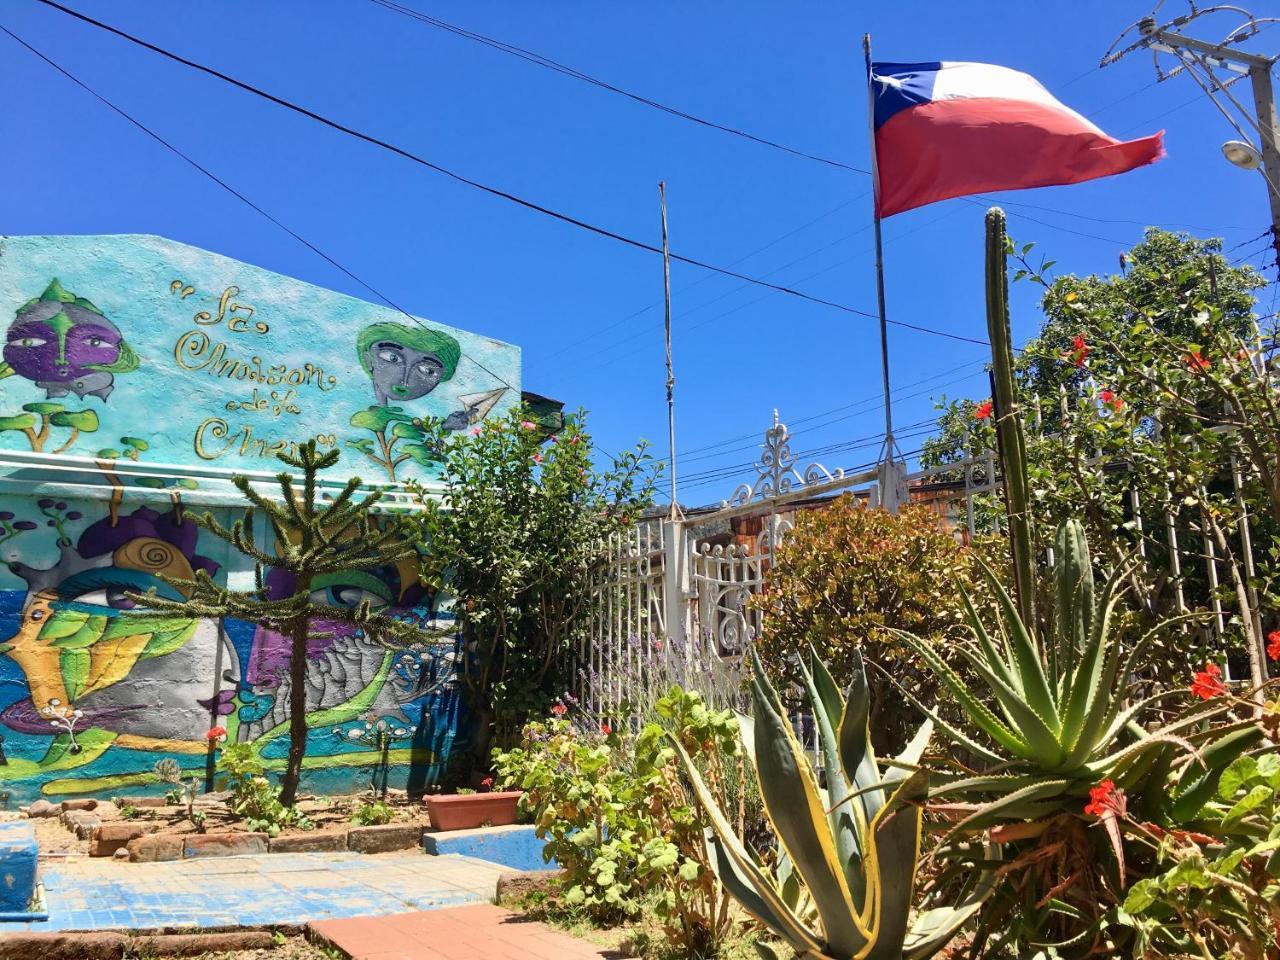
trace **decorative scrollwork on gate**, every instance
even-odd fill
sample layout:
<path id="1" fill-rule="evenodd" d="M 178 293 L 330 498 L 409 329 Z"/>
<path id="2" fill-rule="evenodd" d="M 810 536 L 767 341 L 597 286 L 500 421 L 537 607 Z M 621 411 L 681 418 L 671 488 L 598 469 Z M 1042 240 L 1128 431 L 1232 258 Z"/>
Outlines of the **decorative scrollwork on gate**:
<path id="1" fill-rule="evenodd" d="M 775 408 L 772 426 L 765 431 L 763 448 L 760 458 L 755 465 L 756 476 L 753 482 L 740 484 L 723 506 L 738 506 L 760 500 L 767 500 L 781 497 L 806 487 L 844 478 L 844 472 L 841 468 L 833 472 L 818 463 L 811 463 L 801 471 L 796 468 L 797 457 L 791 452 L 788 428 L 780 421 Z"/>

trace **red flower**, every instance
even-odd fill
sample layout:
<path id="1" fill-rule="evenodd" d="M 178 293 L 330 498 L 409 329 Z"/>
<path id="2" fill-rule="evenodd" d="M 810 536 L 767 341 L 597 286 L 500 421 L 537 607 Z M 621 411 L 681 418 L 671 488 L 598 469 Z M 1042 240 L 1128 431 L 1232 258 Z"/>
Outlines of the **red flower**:
<path id="1" fill-rule="evenodd" d="M 551 713 L 557 717 L 563 717 L 567 712 L 567 707 L 561 703 L 557 703 L 551 707 Z"/>
<path id="2" fill-rule="evenodd" d="M 1273 660 L 1280 660 L 1280 630 L 1271 631 L 1267 636 L 1267 646 L 1266 651 L 1269 658 Z"/>
<path id="3" fill-rule="evenodd" d="M 1082 367 L 1090 352 L 1090 349 L 1085 338 L 1081 335 L 1075 335 L 1072 340 L 1072 349 L 1068 351 L 1068 355 L 1076 367 Z"/>
<path id="4" fill-rule="evenodd" d="M 1184 357 L 1184 361 L 1191 372 L 1199 374 L 1209 369 L 1210 363 L 1201 353 L 1198 349 L 1188 351 L 1188 354 Z"/>
<path id="5" fill-rule="evenodd" d="M 481 780 L 480 785 L 481 788 L 488 789 L 492 788 L 494 784 L 494 778 L 490 776 Z"/>
<path id="6" fill-rule="evenodd" d="M 1196 673 L 1191 688 L 1191 693 L 1202 699 L 1207 700 L 1226 694 L 1226 688 L 1221 679 L 1222 672 L 1220 667 L 1213 663 L 1206 663 L 1203 670 Z"/>
<path id="7" fill-rule="evenodd" d="M 602 735 L 607 736 L 611 735 L 613 731 L 611 725 L 607 723 L 603 723 L 600 728 Z"/>
<path id="8" fill-rule="evenodd" d="M 1124 406 L 1124 400 L 1121 398 L 1110 389 L 1103 389 L 1100 393 L 1100 398 L 1103 404 L 1109 406 L 1114 412 L 1118 413 Z"/>
<path id="9" fill-rule="evenodd" d="M 973 415 L 976 420 L 984 420 L 988 419 L 992 416 L 993 404 L 993 400 L 986 400 L 979 404 L 975 409 Z"/>
<path id="10" fill-rule="evenodd" d="M 221 726 L 215 726 L 208 731 L 206 735 L 206 740 L 210 742 L 218 741 L 226 738 L 227 734 L 227 730 Z"/>
<path id="11" fill-rule="evenodd" d="M 539 452 L 535 452 L 532 456 L 533 463 L 537 464 L 541 464 L 543 460 L 543 456 Z"/>
<path id="12" fill-rule="evenodd" d="M 1089 790 L 1090 799 L 1084 808 L 1084 814 L 1101 818 L 1108 815 L 1124 816 L 1127 806 L 1124 791 L 1116 786 L 1112 779 L 1107 779 Z"/>

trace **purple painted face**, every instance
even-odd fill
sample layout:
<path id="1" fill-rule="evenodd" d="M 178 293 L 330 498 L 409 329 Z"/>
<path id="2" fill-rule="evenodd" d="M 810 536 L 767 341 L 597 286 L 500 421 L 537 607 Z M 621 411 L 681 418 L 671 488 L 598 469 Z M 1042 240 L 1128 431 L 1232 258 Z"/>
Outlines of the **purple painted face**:
<path id="1" fill-rule="evenodd" d="M 107 319 L 75 304 L 40 302 L 20 315 L 9 329 L 3 353 L 5 359 L 20 376 L 42 384 L 62 384 L 92 376 L 98 367 L 114 364 L 120 357 L 122 335 Z"/>

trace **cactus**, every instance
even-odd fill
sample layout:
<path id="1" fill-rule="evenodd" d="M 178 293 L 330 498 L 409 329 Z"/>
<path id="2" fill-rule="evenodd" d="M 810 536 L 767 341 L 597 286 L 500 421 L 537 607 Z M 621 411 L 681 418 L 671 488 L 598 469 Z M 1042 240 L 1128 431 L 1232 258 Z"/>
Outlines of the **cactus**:
<path id="1" fill-rule="evenodd" d="M 1025 623 L 1033 622 L 1035 607 L 1035 587 L 1032 532 L 1029 501 L 1024 423 L 1016 400 L 1012 343 L 1008 306 L 1008 287 L 1006 259 L 1009 246 L 1003 210 L 993 206 L 986 214 L 986 291 L 987 321 L 992 353 L 994 397 L 998 443 L 1004 482 L 1017 607 Z"/>
<path id="2" fill-rule="evenodd" d="M 935 786 L 930 797 L 962 795 L 984 799 L 952 832 L 981 829 L 1001 821 L 1043 818 L 1063 810 L 1078 813 L 1090 786 L 1109 779 L 1132 795 L 1158 773 L 1150 816 L 1194 812 L 1197 796 L 1216 782 L 1216 774 L 1241 752 L 1260 741 L 1262 732 L 1250 721 L 1210 724 L 1228 713 L 1230 703 L 1219 702 L 1188 710 L 1172 722 L 1151 732 L 1137 723 L 1147 708 L 1182 691 L 1173 689 L 1130 704 L 1126 688 L 1148 645 L 1174 623 L 1199 615 L 1191 614 L 1163 621 L 1126 649 L 1112 627 L 1132 561 L 1117 566 L 1095 597 L 1092 564 L 1083 526 L 1070 519 L 1057 532 L 1058 562 L 1055 569 L 1055 631 L 1048 645 L 1034 623 L 1027 623 L 989 566 L 981 565 L 1000 609 L 1001 629 L 989 633 L 964 589 L 961 594 L 975 643 L 955 646 L 955 651 L 986 688 L 980 695 L 948 664 L 933 645 L 907 632 L 893 631 L 926 662 L 989 743 L 981 743 L 938 718 L 906 689 L 901 691 L 972 755 L 990 762 L 991 773 Z M 1179 777 L 1166 785 L 1163 779 L 1173 768 L 1172 757 L 1182 751 L 1195 759 L 1179 768 Z"/>
<path id="3" fill-rule="evenodd" d="M 707 833 L 708 857 L 725 889 L 751 914 L 798 954 L 810 960 L 898 960 L 930 957 L 939 951 L 979 907 L 994 883 L 991 870 L 979 872 L 966 900 L 957 907 L 938 907 L 910 916 L 917 869 L 923 804 L 928 792 L 928 772 L 918 765 L 933 730 L 927 720 L 901 756 L 881 767 L 872 750 L 868 731 L 869 695 L 861 658 L 856 659 L 851 686 L 843 698 L 824 664 L 813 652 L 802 670 L 821 741 L 822 775 L 814 768 L 794 734 L 777 694 L 753 654 L 753 718 L 740 717 L 743 743 L 755 769 L 763 802 L 778 837 L 778 869 L 771 873 L 747 850 L 678 741 L 671 740 L 710 824 Z M 756 944 L 763 958 L 781 957 L 769 946 Z M 979 859 L 994 859 L 994 850 L 989 848 Z"/>

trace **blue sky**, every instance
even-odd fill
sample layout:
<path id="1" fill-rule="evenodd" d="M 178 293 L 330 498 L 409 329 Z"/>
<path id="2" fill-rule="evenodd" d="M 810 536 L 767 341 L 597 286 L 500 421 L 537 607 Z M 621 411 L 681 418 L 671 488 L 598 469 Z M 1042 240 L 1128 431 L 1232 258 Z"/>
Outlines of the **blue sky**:
<path id="1" fill-rule="evenodd" d="M 695 125 L 358 0 L 218 1 L 177 5 L 161 0 L 74 1 L 69 5 L 475 178 L 623 234 L 658 243 L 657 182 L 667 181 L 672 250 L 868 311 L 875 305 L 868 178 Z M 1227 125 L 1185 76 L 1157 85 L 1149 55 L 1135 55 L 1106 70 L 1094 69 L 1116 33 L 1148 10 L 1149 0 L 1083 0 L 1072 5 L 940 0 L 902 4 L 455 2 L 404 1 L 435 16 L 529 49 L 651 98 L 814 154 L 866 167 L 868 150 L 861 35 L 870 30 L 882 60 L 981 60 L 1025 70 L 1116 137 L 1132 138 L 1166 129 L 1166 160 L 1109 181 L 1005 194 L 1016 240 L 1035 240 L 1064 273 L 1110 272 L 1147 223 L 1185 227 L 1236 246 L 1261 234 L 1269 219 L 1262 179 L 1229 166 L 1219 154 Z M 162 59 L 29 0 L 10 0 L 0 20 L 408 311 L 524 347 L 524 387 L 587 408 L 598 446 L 614 451 L 645 437 L 666 455 L 660 258 L 581 231 L 468 188 Z M 871 461 L 882 427 L 876 323 L 676 263 L 673 268 L 678 450 L 685 503 L 717 501 L 741 478 L 696 475 L 751 462 L 775 406 L 792 426 L 798 454 L 860 439 L 868 444 L 821 454 L 828 468 Z M 0 234 L 155 233 L 372 300 L 360 286 L 1 34 Z M 885 222 L 889 316 L 982 339 L 981 207 L 953 199 Z M 939 396 L 985 395 L 984 349 L 898 328 L 890 334 L 896 422 L 910 451 Z M 1014 334 L 1020 341 L 1039 325 L 1034 290 L 1014 287 Z"/>

